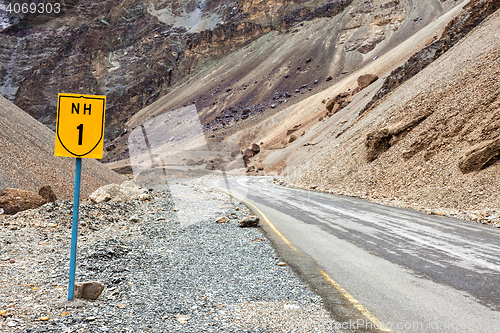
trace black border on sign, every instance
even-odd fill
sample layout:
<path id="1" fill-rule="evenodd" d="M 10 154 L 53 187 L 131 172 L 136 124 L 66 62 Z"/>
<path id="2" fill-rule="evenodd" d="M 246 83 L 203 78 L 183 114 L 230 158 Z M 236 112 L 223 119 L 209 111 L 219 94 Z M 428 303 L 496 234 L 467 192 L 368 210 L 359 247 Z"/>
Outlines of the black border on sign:
<path id="1" fill-rule="evenodd" d="M 58 98 L 57 115 L 57 120 L 56 129 L 57 137 L 61 145 L 71 154 L 75 156 L 82 157 L 89 154 L 98 146 L 102 139 L 103 138 L 105 110 L 105 98 L 89 97 L 87 97 L 83 95 L 69 95 L 59 94 Z M 98 142 L 97 143 L 91 150 L 84 154 L 75 154 L 68 149 L 63 143 L 60 137 L 59 136 L 59 124 L 60 108 L 60 104 L 61 106 L 60 100 L 62 97 L 73 98 L 78 98 L 91 99 L 102 100 L 103 102 L 103 107 L 101 127 L 101 135 Z"/>

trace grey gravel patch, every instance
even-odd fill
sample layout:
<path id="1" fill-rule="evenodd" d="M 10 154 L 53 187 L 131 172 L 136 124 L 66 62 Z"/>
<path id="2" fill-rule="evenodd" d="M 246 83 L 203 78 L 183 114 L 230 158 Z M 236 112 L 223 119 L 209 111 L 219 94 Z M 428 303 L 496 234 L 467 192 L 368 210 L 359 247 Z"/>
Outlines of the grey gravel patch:
<path id="1" fill-rule="evenodd" d="M 170 192 L 150 192 L 153 198 L 146 202 L 135 200 L 131 202 L 81 206 L 82 213 L 77 272 L 77 281 L 93 280 L 103 282 L 106 287 L 102 295 L 95 301 L 66 302 L 69 244 L 71 202 L 59 202 L 9 218 L 1 224 L 0 257 L 16 257 L 20 262 L 8 264 L 0 277 L 0 285 L 5 286 L 6 280 L 11 282 L 10 290 L 0 287 L 0 310 L 9 308 L 7 318 L 0 317 L 0 331 L 31 332 L 334 332 L 334 323 L 322 306 L 321 299 L 306 287 L 294 274 L 288 266 L 277 266 L 281 262 L 259 228 L 237 228 L 238 221 L 252 214 L 242 205 L 234 205 L 227 196 L 205 188 L 197 180 L 183 184 L 170 184 L 170 191 L 176 194 L 175 206 Z M 232 215 L 237 217 L 224 224 L 215 223 L 215 217 Z M 8 228 L 22 224 L 26 227 L 13 231 Z M 40 321 L 40 316 L 49 316 L 49 321 Z M 17 326 L 7 327 L 6 322 L 13 322 Z"/>

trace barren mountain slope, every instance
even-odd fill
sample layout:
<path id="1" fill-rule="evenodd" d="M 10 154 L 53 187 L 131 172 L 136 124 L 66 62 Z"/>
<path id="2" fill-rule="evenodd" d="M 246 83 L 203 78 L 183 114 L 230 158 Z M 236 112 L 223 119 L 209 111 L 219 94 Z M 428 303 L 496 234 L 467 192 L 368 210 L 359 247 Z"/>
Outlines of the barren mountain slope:
<path id="1" fill-rule="evenodd" d="M 71 199 L 73 194 L 74 170 L 75 158 L 54 157 L 54 148 L 55 134 L 23 111 L 2 97 L 0 97 L 0 150 L 2 154 L 0 161 L 0 191 L 8 187 L 27 189 L 37 193 L 40 187 L 47 184 L 51 186 L 59 199 Z M 93 191 L 101 186 L 112 182 L 121 183 L 123 178 L 94 160 L 84 159 L 82 166 L 82 198 L 86 197 Z"/>
<path id="2" fill-rule="evenodd" d="M 302 11 L 292 11 L 291 16 L 283 16 L 283 20 L 288 19 L 298 20 L 295 24 L 278 29 L 279 25 L 247 45 L 225 53 L 221 57 L 208 59 L 190 76 L 182 80 L 163 97 L 135 114 L 125 125 L 130 129 L 135 128 L 148 119 L 165 112 L 190 104 L 195 104 L 199 111 L 201 121 L 205 126 L 205 130 L 219 140 L 274 114 L 301 100 L 331 86 L 351 72 L 373 62 L 374 58 L 380 57 L 454 7 L 456 2 L 431 0 L 422 2 L 353 0 L 342 12 L 317 17 L 303 22 Z M 209 39 L 193 50 L 187 49 L 185 58 L 218 46 L 208 43 Z M 107 156 L 106 161 L 113 161 L 121 157 L 118 149 Z M 317 6 L 311 13 L 321 13 Z M 306 6 L 312 6 L 315 2 L 308 2 Z"/>
<path id="3" fill-rule="evenodd" d="M 299 166 L 286 177 L 287 181 L 301 187 L 325 189 L 338 193 L 368 198 L 395 205 L 427 210 L 436 213 L 497 222 L 500 216 L 499 180 L 500 164 L 496 163 L 499 159 L 500 115 L 500 11 L 497 11 L 450 50 L 418 74 L 385 97 L 374 107 L 344 130 L 337 123 L 331 122 L 331 136 L 316 146 L 307 162 Z"/>
<path id="4" fill-rule="evenodd" d="M 176 1 L 158 0 L 139 1 L 135 0 L 107 0 L 98 2 L 87 0 L 64 0 L 60 14 L 11 14 L 5 18 L 5 10 L 0 10 L 1 28 L 7 18 L 13 24 L 0 32 L 0 93 L 37 119 L 50 126 L 54 124 L 54 96 L 59 92 L 106 94 L 108 104 L 106 138 L 114 138 L 121 132 L 123 123 L 131 115 L 175 88 L 177 83 L 188 77 L 207 61 L 219 58 L 241 47 L 271 31 L 287 31 L 297 24 L 320 17 L 331 17 L 343 11 L 352 0 L 261 1 L 249 0 L 240 1 L 222 0 L 180 0 Z M 394 8 L 385 8 L 384 13 L 390 19 L 377 22 L 381 25 L 369 33 L 368 44 L 364 45 L 364 31 L 359 32 L 358 21 L 365 19 L 376 7 L 372 0 L 363 1 L 363 12 L 355 15 L 345 40 L 353 54 L 359 49 L 366 52 L 389 37 L 392 30 L 396 30 L 407 15 L 415 16 L 421 9 L 414 9 L 408 4 L 397 1 L 391 3 Z M 433 10 L 420 15 L 421 20 L 414 21 L 412 28 L 417 30 L 434 16 L 454 5 L 454 1 L 425 0 Z"/>
<path id="5" fill-rule="evenodd" d="M 337 82 L 307 98 L 295 104 L 291 103 L 287 108 L 270 117 L 264 118 L 254 125 L 243 128 L 227 138 L 227 141 L 236 142 L 244 147 L 253 141 L 260 143 L 263 149 L 250 163 L 264 164 L 266 172 L 288 173 L 290 168 L 301 164 L 316 150 L 315 146 L 331 134 L 332 126 L 337 126 L 342 129 L 347 127 L 356 119 L 379 88 L 392 77 L 393 69 L 401 65 L 416 52 L 431 43 L 429 47 L 441 41 L 437 36 L 450 29 L 449 25 L 458 17 L 468 14 L 468 10 L 462 9 L 472 4 L 476 7 L 481 7 L 480 1 L 464 2 L 433 21 L 425 27 L 397 46 L 364 66 L 356 72 L 347 75 Z M 328 101 L 340 94 L 349 94 L 345 99 L 352 101 L 349 105 L 327 112 Z M 359 91 L 357 80 L 363 74 L 376 74 L 380 79 Z M 296 138 L 296 142 L 290 142 L 292 137 Z M 447 38 L 449 34 L 445 34 L 443 38 Z"/>

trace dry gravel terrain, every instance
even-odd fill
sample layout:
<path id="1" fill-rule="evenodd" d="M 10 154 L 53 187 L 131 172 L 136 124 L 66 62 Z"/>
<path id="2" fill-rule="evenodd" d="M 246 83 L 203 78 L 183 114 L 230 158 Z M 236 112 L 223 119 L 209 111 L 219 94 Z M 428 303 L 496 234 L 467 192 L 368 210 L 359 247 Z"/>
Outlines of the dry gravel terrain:
<path id="1" fill-rule="evenodd" d="M 172 181 L 168 191 L 151 191 L 137 200 L 82 205 L 81 209 L 76 281 L 101 281 L 106 289 L 96 301 L 79 300 L 67 302 L 67 291 L 72 201 L 60 201 L 47 204 L 37 209 L 25 211 L 0 221 L 0 332 L 268 332 L 336 332 L 335 323 L 323 307 L 321 299 L 299 280 L 289 267 L 279 258 L 259 228 L 239 228 L 237 222 L 251 213 L 242 205 L 236 204 L 225 195 L 205 187 L 198 181 L 181 183 Z M 228 223 L 215 223 L 216 219 L 223 216 L 228 217 Z"/>

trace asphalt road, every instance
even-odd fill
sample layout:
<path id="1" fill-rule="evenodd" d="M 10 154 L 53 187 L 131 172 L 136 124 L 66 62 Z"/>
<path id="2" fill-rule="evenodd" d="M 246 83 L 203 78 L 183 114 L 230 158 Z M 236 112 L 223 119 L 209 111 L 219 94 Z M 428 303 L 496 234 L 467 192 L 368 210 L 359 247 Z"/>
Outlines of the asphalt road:
<path id="1" fill-rule="evenodd" d="M 359 199 L 282 187 L 269 183 L 269 177 L 245 177 L 207 180 L 205 184 L 217 188 L 227 190 L 258 208 L 291 245 L 281 244 L 281 249 L 288 247 L 288 258 L 302 257 L 294 262 L 307 280 L 307 270 L 311 270 L 311 280 L 316 276 L 313 270 L 323 270 L 345 293 L 323 293 L 327 297 L 336 298 L 329 303 L 334 316 L 339 313 L 338 319 L 346 325 L 349 317 L 349 330 L 362 331 L 371 323 L 356 309 L 364 309 L 393 332 L 500 332 L 500 229 L 474 223 L 375 204 Z M 357 301 L 361 306 L 354 307 L 342 316 L 341 305 Z M 346 294 L 354 299 L 344 303 L 339 299 Z M 309 258 L 310 265 L 304 257 Z M 327 288 L 334 289 L 332 284 Z"/>

